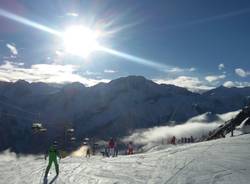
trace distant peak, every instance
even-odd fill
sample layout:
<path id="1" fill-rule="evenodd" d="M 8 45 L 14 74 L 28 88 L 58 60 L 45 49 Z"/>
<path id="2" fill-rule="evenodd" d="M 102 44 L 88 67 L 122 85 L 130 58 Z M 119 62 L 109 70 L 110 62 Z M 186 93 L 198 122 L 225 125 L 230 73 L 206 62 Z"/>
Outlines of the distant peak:
<path id="1" fill-rule="evenodd" d="M 146 77 L 140 76 L 131 75 L 126 77 L 121 77 L 117 79 L 111 81 L 110 83 L 124 83 L 122 82 L 131 83 L 145 83 L 146 81 L 151 82 L 152 82 L 152 81 L 145 78 Z"/>
<path id="2" fill-rule="evenodd" d="M 126 77 L 122 77 L 115 80 L 130 80 L 139 81 L 143 81 L 148 80 L 146 78 L 142 76 L 130 75 Z"/>
<path id="3" fill-rule="evenodd" d="M 216 88 L 218 89 L 227 89 L 229 88 L 223 85 L 221 85 Z"/>
<path id="4" fill-rule="evenodd" d="M 85 86 L 85 85 L 79 82 L 71 82 L 73 83 L 69 83 L 65 85 L 65 87 L 69 87 L 80 88 L 84 88 Z"/>
<path id="5" fill-rule="evenodd" d="M 30 84 L 30 83 L 24 80 L 18 80 L 13 84 L 16 85 L 26 85 L 26 86 Z"/>
<path id="6" fill-rule="evenodd" d="M 74 82 L 72 83 L 66 84 L 62 89 L 64 92 L 72 94 L 72 93 L 76 93 L 81 91 L 85 89 L 86 88 L 82 83 L 78 82 Z"/>

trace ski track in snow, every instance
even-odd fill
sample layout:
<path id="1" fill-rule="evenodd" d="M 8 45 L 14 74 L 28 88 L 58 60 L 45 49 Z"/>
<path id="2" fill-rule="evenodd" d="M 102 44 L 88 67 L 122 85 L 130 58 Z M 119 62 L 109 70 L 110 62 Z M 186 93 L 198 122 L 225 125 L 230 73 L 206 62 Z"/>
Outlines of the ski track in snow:
<path id="1" fill-rule="evenodd" d="M 250 180 L 250 135 L 242 135 L 231 138 L 231 137 L 206 142 L 182 145 L 167 147 L 159 151 L 155 151 L 146 153 L 128 156 L 120 156 L 116 158 L 104 158 L 100 156 L 94 156 L 89 159 L 83 158 L 76 158 L 70 157 L 63 159 L 59 162 L 60 168 L 60 172 L 59 177 L 55 180 L 54 184 L 128 184 L 136 183 L 141 184 L 248 184 Z M 9 160 L 1 159 L 2 155 L 0 155 L 0 184 L 43 184 L 44 172 L 48 163 L 39 157 L 22 157 Z M 48 183 L 55 175 L 55 170 L 54 165 L 52 165 Z"/>

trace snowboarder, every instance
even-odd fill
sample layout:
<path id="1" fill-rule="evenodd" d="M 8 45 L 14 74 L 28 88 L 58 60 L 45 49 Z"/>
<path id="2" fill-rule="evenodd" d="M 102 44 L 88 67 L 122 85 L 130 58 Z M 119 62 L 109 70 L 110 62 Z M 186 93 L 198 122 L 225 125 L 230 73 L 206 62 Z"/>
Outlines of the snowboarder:
<path id="1" fill-rule="evenodd" d="M 53 145 L 51 145 L 49 149 L 47 154 L 45 156 L 45 160 L 46 160 L 48 155 L 49 159 L 49 162 L 45 172 L 45 178 L 47 178 L 49 171 L 51 167 L 52 163 L 54 163 L 56 171 L 56 175 L 60 174 L 59 173 L 59 166 L 57 161 L 57 157 L 59 157 L 60 160 L 61 158 L 61 157 L 58 150 L 57 149 L 57 143 L 58 142 L 54 141 Z"/>

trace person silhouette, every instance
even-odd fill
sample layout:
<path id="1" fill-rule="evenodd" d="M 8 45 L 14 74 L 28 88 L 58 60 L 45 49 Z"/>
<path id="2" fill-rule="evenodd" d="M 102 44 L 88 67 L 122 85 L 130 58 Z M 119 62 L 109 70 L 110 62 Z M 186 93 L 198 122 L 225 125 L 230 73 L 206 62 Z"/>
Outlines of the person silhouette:
<path id="1" fill-rule="evenodd" d="M 60 160 L 61 158 L 59 151 L 57 149 L 57 143 L 55 140 L 52 145 L 50 147 L 46 155 L 45 154 L 45 159 L 46 161 L 48 156 L 49 158 L 49 162 L 45 172 L 45 178 L 47 178 L 49 171 L 51 167 L 52 163 L 54 163 L 56 172 L 56 175 L 60 174 L 59 173 L 59 166 L 57 160 L 57 158 L 58 156 Z"/>

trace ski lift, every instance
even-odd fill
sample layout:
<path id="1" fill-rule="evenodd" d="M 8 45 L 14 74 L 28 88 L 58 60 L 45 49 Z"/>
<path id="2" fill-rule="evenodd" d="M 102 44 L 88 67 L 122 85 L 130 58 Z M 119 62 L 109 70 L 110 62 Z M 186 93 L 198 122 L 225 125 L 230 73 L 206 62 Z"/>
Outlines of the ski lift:
<path id="1" fill-rule="evenodd" d="M 42 128 L 42 124 L 40 123 L 33 123 L 32 125 L 32 129 L 41 129 Z"/>
<path id="2" fill-rule="evenodd" d="M 48 130 L 46 128 L 43 128 L 39 129 L 39 132 L 46 132 Z"/>
<path id="3" fill-rule="evenodd" d="M 67 133 L 74 133 L 74 129 L 73 128 L 69 128 L 68 130 L 67 128 Z"/>
<path id="4" fill-rule="evenodd" d="M 32 126 L 32 131 L 33 129 L 34 133 L 41 132 L 46 132 L 47 131 L 46 127 L 45 129 L 41 123 L 33 123 Z"/>
<path id="5" fill-rule="evenodd" d="M 71 137 L 70 140 L 71 141 L 73 142 L 77 140 L 76 139 L 75 137 Z"/>
<path id="6" fill-rule="evenodd" d="M 88 142 L 89 140 L 89 138 L 84 138 L 84 141 Z"/>

